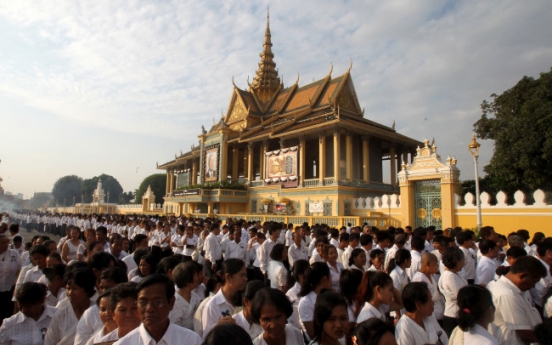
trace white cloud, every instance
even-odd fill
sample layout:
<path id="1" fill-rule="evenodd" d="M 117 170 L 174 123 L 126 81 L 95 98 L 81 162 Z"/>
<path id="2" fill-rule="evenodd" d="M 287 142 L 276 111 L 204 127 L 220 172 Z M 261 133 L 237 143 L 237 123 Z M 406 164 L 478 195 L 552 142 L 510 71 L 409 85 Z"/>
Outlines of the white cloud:
<path id="1" fill-rule="evenodd" d="M 0 5 L 0 25 L 9 29 L 0 36 L 11 48 L 0 53 L 0 94 L 19 105 L 15 110 L 23 116 L 34 111 L 45 112 L 55 120 L 133 135 L 144 135 L 181 141 L 183 149 L 195 142 L 201 125 L 209 126 L 227 108 L 233 75 L 237 85 L 245 89 L 247 76 L 254 77 L 262 45 L 265 21 L 265 7 L 249 1 L 225 1 L 215 6 L 208 2 L 175 0 L 162 2 L 80 1 L 51 2 L 45 1 L 12 1 Z M 300 71 L 302 85 L 324 76 L 333 61 L 335 77 L 347 70 L 351 56 L 354 63 L 352 73 L 359 98 L 368 118 L 389 125 L 395 120 L 401 133 L 420 139 L 435 136 L 441 154 L 457 154 L 464 178 L 473 176 L 467 146 L 472 125 L 480 117 L 479 104 L 492 93 L 499 93 L 512 86 L 524 75 L 535 75 L 549 69 L 552 56 L 550 28 L 552 10 L 547 1 L 417 1 L 282 1 L 271 3 L 271 25 L 276 63 L 288 86 Z M 152 161 L 168 158 L 181 147 L 167 147 L 151 142 L 155 157 L 147 157 Z M 123 146 L 118 149 L 129 157 L 123 165 L 152 164 L 140 161 Z M 65 174 L 63 167 L 52 167 L 60 176 Z M 481 162 L 488 160 L 491 152 L 487 151 Z M 25 188 L 21 182 L 16 188 Z"/>

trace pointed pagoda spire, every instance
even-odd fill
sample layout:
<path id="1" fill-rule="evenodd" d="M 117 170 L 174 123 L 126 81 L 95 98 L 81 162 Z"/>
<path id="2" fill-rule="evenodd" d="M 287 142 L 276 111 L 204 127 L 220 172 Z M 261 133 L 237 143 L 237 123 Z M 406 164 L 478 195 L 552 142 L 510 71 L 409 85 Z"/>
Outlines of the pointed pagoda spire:
<path id="1" fill-rule="evenodd" d="M 263 46 L 263 50 L 260 55 L 261 59 L 256 75 L 251 86 L 252 91 L 256 93 L 258 99 L 262 102 L 266 102 L 270 100 L 274 93 L 279 89 L 281 82 L 276 69 L 276 63 L 273 61 L 274 55 L 271 49 L 272 47 L 271 36 L 269 24 L 269 11 L 267 7 L 267 22 Z"/>

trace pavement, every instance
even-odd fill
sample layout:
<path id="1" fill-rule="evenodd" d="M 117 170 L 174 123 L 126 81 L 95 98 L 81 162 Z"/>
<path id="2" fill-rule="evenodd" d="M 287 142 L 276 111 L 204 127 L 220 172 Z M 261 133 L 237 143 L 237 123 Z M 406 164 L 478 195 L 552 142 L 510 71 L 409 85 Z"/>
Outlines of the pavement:
<path id="1" fill-rule="evenodd" d="M 55 235 L 47 233 L 40 233 L 35 231 L 27 232 L 27 229 L 25 228 L 20 227 L 20 231 L 19 233 L 23 238 L 23 243 L 26 243 L 31 241 L 32 237 L 36 236 L 37 235 L 44 235 L 48 236 L 51 240 L 54 240 L 57 244 L 61 238 L 60 236 Z"/>

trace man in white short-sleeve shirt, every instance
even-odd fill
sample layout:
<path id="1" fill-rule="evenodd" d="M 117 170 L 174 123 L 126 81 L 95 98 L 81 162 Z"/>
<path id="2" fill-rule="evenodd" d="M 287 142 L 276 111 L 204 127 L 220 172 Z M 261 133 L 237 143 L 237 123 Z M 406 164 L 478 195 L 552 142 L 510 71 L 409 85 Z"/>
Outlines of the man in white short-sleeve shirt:
<path id="1" fill-rule="evenodd" d="M 475 284 L 485 286 L 494 280 L 494 279 L 498 265 L 497 261 L 495 260 L 498 256 L 499 249 L 495 242 L 491 240 L 482 240 L 479 247 L 482 255 L 477 266 L 476 273 Z"/>
<path id="2" fill-rule="evenodd" d="M 308 260 L 307 249 L 302 244 L 302 236 L 298 231 L 293 234 L 293 244 L 289 247 L 288 252 L 288 260 L 291 268 L 294 264 L 298 260 Z"/>
<path id="3" fill-rule="evenodd" d="M 114 344 L 121 345 L 180 344 L 201 345 L 201 339 L 198 334 L 188 329 L 176 325 L 170 322 L 169 315 L 174 306 L 175 300 L 174 294 L 175 294 L 174 284 L 167 276 L 159 274 L 153 274 L 143 279 L 138 286 L 138 313 L 142 324 L 122 338 Z"/>
<path id="4" fill-rule="evenodd" d="M 531 343 L 537 341 L 533 333 L 534 327 L 543 321 L 538 312 L 525 297 L 524 292 L 532 288 L 540 279 L 546 275 L 546 270 L 539 260 L 533 257 L 526 256 L 520 258 L 511 266 L 510 271 L 488 287 L 492 295 L 495 308 L 495 315 L 493 323 L 500 329 L 501 335 L 499 338 L 503 339 L 505 344 L 514 345 L 521 345 Z"/>

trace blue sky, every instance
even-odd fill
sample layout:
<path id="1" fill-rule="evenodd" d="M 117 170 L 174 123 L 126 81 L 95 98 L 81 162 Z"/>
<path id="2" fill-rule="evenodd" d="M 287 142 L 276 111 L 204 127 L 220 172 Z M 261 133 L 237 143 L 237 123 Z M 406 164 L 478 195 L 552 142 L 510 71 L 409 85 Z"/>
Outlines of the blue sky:
<path id="1" fill-rule="evenodd" d="M 419 139 L 435 137 L 439 152 L 445 159 L 448 154 L 456 156 L 464 179 L 473 178 L 473 165 L 467 149 L 473 124 L 480 116 L 479 104 L 493 93 L 500 93 L 511 87 L 525 75 L 536 76 L 552 67 L 552 3 L 545 1 L 347 1 L 316 0 L 255 2 L 245 1 L 210 2 L 204 1 L 36 1 L 5 1 L 0 6 L 0 115 L 4 143 L 0 147 L 0 172 L 5 190 L 30 196 L 34 191 L 50 191 L 57 178 L 72 173 L 87 179 L 105 172 L 120 180 L 125 191 L 134 190 L 145 177 L 157 171 L 154 164 L 172 160 L 176 152 L 186 151 L 196 142 L 202 124 L 207 128 L 226 111 L 232 90 L 232 76 L 239 87 L 247 89 L 247 77 L 253 78 L 262 48 L 266 14 L 266 5 L 270 5 L 273 50 L 278 68 L 286 86 L 292 84 L 300 73 L 300 86 L 326 76 L 333 62 L 333 76 L 343 74 L 353 59 L 352 77 L 366 118 L 388 125 L 395 121 L 398 132 Z M 481 162 L 486 165 L 492 153 L 492 142 L 482 142 Z"/>

